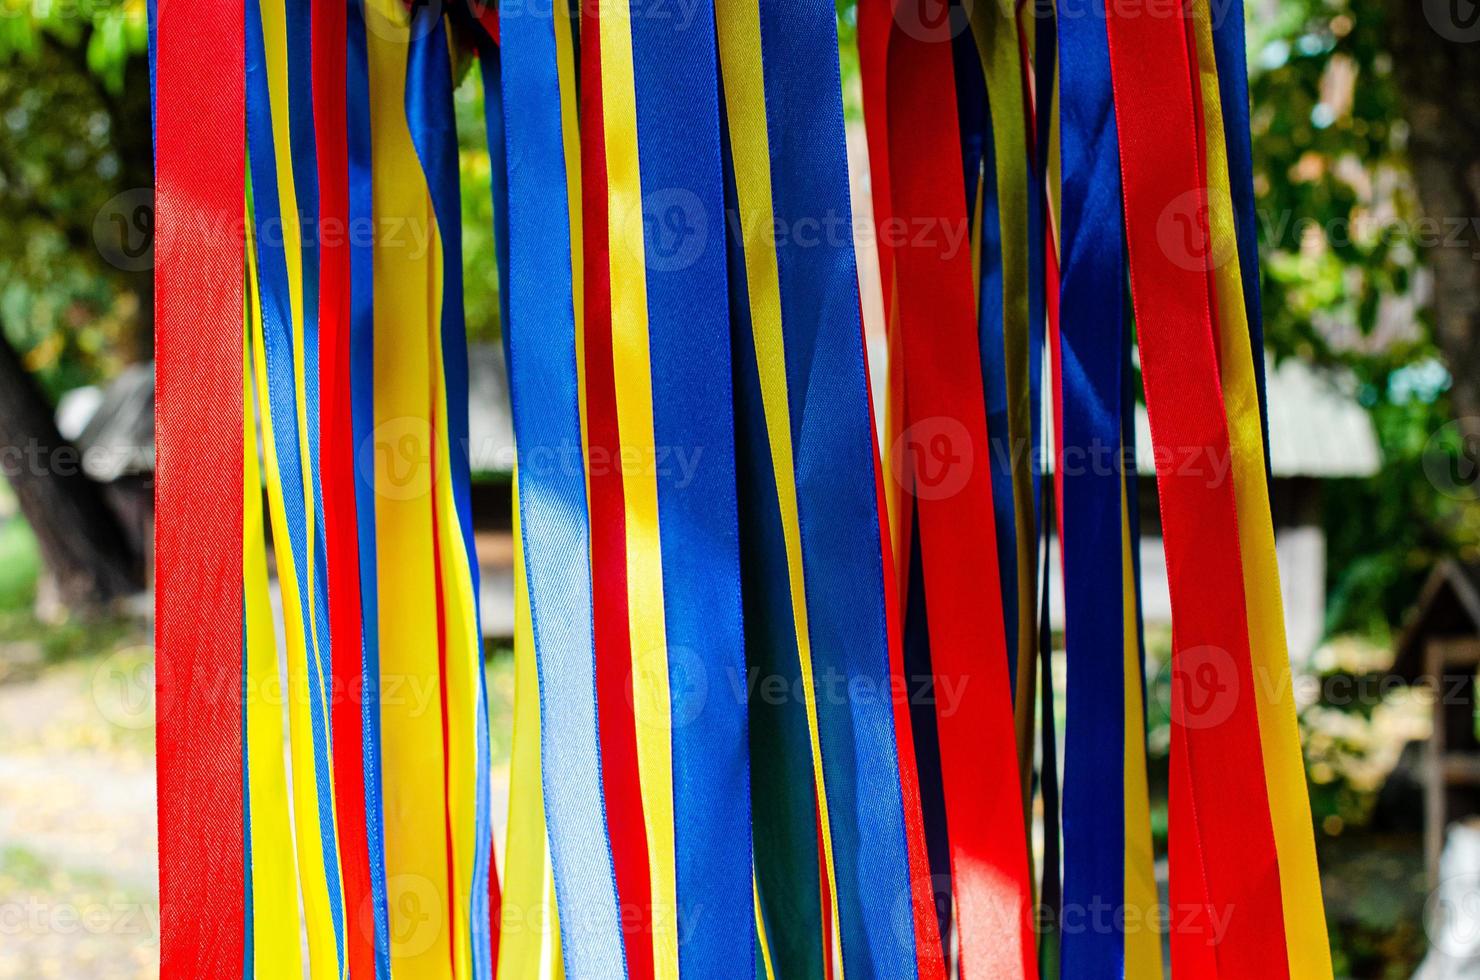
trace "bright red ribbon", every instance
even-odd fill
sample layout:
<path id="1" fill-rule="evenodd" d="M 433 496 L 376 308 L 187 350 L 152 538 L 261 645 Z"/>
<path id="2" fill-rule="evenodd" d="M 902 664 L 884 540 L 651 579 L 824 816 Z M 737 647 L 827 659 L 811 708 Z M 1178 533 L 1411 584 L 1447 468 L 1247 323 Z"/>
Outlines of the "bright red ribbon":
<path id="1" fill-rule="evenodd" d="M 947 980 L 931 871 L 929 863 L 915 749 L 908 680 L 905 672 L 901 607 L 899 603 L 890 601 L 885 604 L 891 675 L 901 684 L 893 701 L 895 733 L 909 868 L 912 910 L 919 980 Z M 885 496 L 877 433 L 874 428 L 875 479 L 886 597 L 899 595 Z M 869 393 L 870 417 L 875 417 L 871 383 Z"/>
<path id="2" fill-rule="evenodd" d="M 901 342 L 905 364 L 906 450 L 923 450 L 940 480 L 932 485 L 922 467 L 916 471 L 916 494 L 931 656 L 937 678 L 965 683 L 954 711 L 936 701 L 942 772 L 964 974 L 1004 980 L 1037 977 L 1030 879 L 997 563 L 982 558 L 997 554 L 983 385 L 980 369 L 975 298 L 969 249 L 949 251 L 947 231 L 968 228 L 950 41 L 943 24 L 934 38 L 916 21 L 913 30 L 897 29 L 889 46 L 888 116 L 909 124 L 889 128 L 893 216 L 929 233 L 895 250 Z M 929 456 L 943 444 L 947 457 Z"/>
<path id="3" fill-rule="evenodd" d="M 603 785 L 629 977 L 633 980 L 651 980 L 654 974 L 649 858 L 638 769 L 631 686 L 633 682 L 627 595 L 625 501 L 621 468 L 616 464 L 620 450 L 613 361 L 608 228 L 608 209 L 598 3 L 583 6 L 580 40 L 583 211 L 584 337 L 587 430 L 591 459 L 588 472 L 593 587 L 593 619 Z"/>
<path id="4" fill-rule="evenodd" d="M 245 144 L 243 7 L 239 4 L 195 6 L 162 3 L 158 6 L 156 40 L 156 198 L 155 283 L 156 365 L 156 690 L 161 973 L 162 978 L 240 978 L 245 954 L 243 667 L 243 416 Z"/>
<path id="5" fill-rule="evenodd" d="M 367 828 L 363 748 L 363 652 L 350 358 L 351 314 L 346 83 L 347 70 L 346 11 L 344 4 L 314 4 L 311 14 L 312 85 L 320 209 L 317 229 L 319 254 L 320 473 L 327 561 L 332 686 L 331 717 L 337 822 L 347 924 L 346 950 L 350 980 L 375 977 L 373 905 Z"/>
<path id="6" fill-rule="evenodd" d="M 1108 25 L 1132 284 L 1148 412 L 1157 456 L 1179 462 L 1158 467 L 1157 475 L 1173 615 L 1174 647 L 1172 793 L 1170 848 L 1173 972 L 1177 977 L 1286 978 L 1288 974 L 1278 869 L 1260 751 L 1233 485 L 1225 464 L 1232 457 L 1219 376 L 1207 270 L 1179 263 L 1158 238 L 1158 227 L 1171 208 L 1192 200 L 1191 214 L 1205 213 L 1196 83 L 1189 58 L 1187 21 L 1177 6 L 1159 15 L 1119 15 L 1112 6 Z M 1184 465 L 1193 450 L 1204 466 Z"/>

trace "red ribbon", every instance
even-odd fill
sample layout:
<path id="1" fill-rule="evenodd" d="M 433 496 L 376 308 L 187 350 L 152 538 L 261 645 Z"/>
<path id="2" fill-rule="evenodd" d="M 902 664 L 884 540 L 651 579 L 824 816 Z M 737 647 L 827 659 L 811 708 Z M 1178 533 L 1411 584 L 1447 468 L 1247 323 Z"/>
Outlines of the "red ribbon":
<path id="1" fill-rule="evenodd" d="M 156 33 L 156 441 L 156 678 L 161 977 L 240 978 L 245 960 L 244 774 L 243 769 L 243 405 L 245 146 L 243 12 L 241 4 L 159 4 Z"/>
<path id="2" fill-rule="evenodd" d="M 1179 201 L 1204 199 L 1196 81 L 1189 56 L 1188 22 L 1179 6 L 1154 16 L 1144 11 L 1120 15 L 1112 4 L 1108 25 L 1132 284 L 1146 399 L 1157 457 L 1179 462 L 1158 467 L 1157 476 L 1173 616 L 1173 735 L 1170 852 L 1173 972 L 1176 977 L 1284 978 L 1288 976 L 1278 871 L 1259 743 L 1234 492 L 1226 462 L 1232 457 L 1218 368 L 1208 273 L 1176 261 L 1158 240 L 1158 220 Z"/>
<path id="3" fill-rule="evenodd" d="M 584 337 L 587 433 L 593 462 L 588 468 L 593 587 L 593 619 L 603 783 L 628 969 L 631 980 L 651 980 L 654 974 L 649 859 L 639 777 L 631 686 L 633 682 L 627 594 L 625 502 L 621 468 L 615 464 L 620 450 L 613 361 L 608 228 L 608 208 L 600 52 L 599 3 L 583 7 L 580 42 L 583 211 Z"/>
<path id="4" fill-rule="evenodd" d="M 333 733 L 334 786 L 347 924 L 346 948 L 350 980 L 375 977 L 373 903 L 367 828 L 363 746 L 363 650 L 350 357 L 351 314 L 350 253 L 348 235 L 338 233 L 349 225 L 348 171 L 346 9 L 343 4 L 313 4 L 311 27 L 312 87 L 320 206 L 319 245 L 320 473 L 327 559 L 332 685 L 331 721 Z"/>
<path id="5" fill-rule="evenodd" d="M 968 228 L 950 41 L 944 25 L 929 38 L 920 18 L 913 19 L 912 30 L 895 29 L 888 56 L 888 116 L 905 124 L 889 127 L 889 165 L 894 217 L 923 233 L 894 252 L 906 384 L 904 450 L 922 455 L 914 474 L 931 655 L 938 683 L 963 683 L 959 705 L 936 700 L 942 774 L 964 974 L 1003 980 L 1037 977 L 1030 877 L 997 563 L 983 558 L 997 553 L 988 460 L 989 450 L 970 251 L 963 247 L 949 252 L 950 231 Z"/>

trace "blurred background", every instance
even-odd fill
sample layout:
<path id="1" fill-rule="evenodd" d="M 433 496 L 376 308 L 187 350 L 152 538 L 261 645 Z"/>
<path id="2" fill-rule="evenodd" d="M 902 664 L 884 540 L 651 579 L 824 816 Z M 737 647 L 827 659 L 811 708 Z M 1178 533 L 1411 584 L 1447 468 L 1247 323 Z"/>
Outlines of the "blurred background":
<path id="1" fill-rule="evenodd" d="M 1428 978 L 1469 960 L 1480 932 L 1455 928 L 1455 910 L 1480 893 L 1480 833 L 1466 822 L 1480 811 L 1480 750 L 1473 697 L 1480 644 L 1480 536 L 1480 6 L 1473 0 L 1248 0 L 1248 44 L 1269 379 L 1274 510 L 1301 724 L 1338 976 L 1412 977 L 1435 941 L 1451 962 L 1424 967 Z M 146 12 L 143 0 L 0 0 L 0 977 L 152 976 L 157 967 L 154 834 L 150 539 L 152 523 L 152 182 Z M 495 786 L 505 788 L 512 681 L 507 638 L 512 631 L 508 469 L 513 456 L 502 358 L 478 72 L 459 85 L 468 326 L 473 350 L 472 458 L 495 739 Z M 1153 483 L 1142 482 L 1155 833 L 1164 850 L 1169 624 Z M 838 0 L 856 203 L 866 212 L 867 192 L 850 2 Z M 865 262 L 864 304 L 877 331 L 876 291 Z"/>

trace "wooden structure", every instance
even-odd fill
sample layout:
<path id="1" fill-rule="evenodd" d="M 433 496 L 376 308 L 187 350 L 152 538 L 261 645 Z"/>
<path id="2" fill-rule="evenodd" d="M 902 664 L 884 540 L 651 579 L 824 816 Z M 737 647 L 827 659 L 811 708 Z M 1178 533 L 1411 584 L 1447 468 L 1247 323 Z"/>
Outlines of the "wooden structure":
<path id="1" fill-rule="evenodd" d="M 1432 571 L 1399 642 L 1392 673 L 1409 684 L 1423 684 L 1432 691 L 1433 730 L 1424 750 L 1422 773 L 1425 802 L 1425 856 L 1431 887 L 1439 882 L 1439 861 L 1449 824 L 1480 813 L 1480 740 L 1476 731 L 1476 676 L 1480 666 L 1480 564 L 1466 565 L 1446 559 Z"/>

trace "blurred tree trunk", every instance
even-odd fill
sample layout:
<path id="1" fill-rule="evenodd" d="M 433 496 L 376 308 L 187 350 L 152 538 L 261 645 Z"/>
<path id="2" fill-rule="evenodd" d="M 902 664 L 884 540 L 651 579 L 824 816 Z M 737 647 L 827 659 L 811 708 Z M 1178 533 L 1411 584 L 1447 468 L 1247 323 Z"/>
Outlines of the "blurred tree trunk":
<path id="1" fill-rule="evenodd" d="M 58 433 L 49 403 L 26 370 L 15 349 L 0 330 L 0 471 L 13 489 L 23 513 L 37 539 L 43 561 L 57 600 L 71 612 L 85 615 L 99 610 L 111 601 L 138 592 L 143 586 L 140 563 L 113 511 L 107 505 L 101 487 L 83 472 L 79 450 Z"/>
<path id="2" fill-rule="evenodd" d="M 1468 438 L 1480 440 L 1480 3 L 1475 0 L 1387 0 L 1390 45 L 1410 131 L 1409 153 L 1414 180 L 1429 226 L 1422 231 L 1435 281 L 1433 336 L 1448 363 L 1454 412 Z"/>

